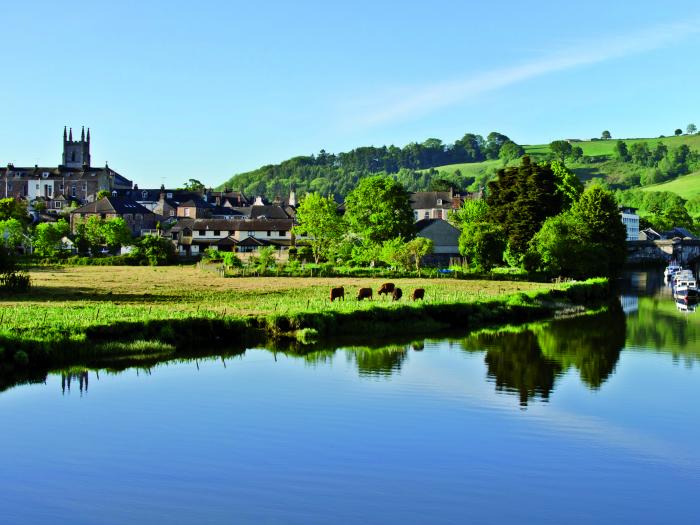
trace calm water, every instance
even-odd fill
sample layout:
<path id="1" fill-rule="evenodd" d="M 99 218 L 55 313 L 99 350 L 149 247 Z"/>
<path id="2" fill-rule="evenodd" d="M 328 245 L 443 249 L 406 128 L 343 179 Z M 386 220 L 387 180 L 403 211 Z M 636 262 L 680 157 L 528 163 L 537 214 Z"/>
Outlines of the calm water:
<path id="1" fill-rule="evenodd" d="M 149 369 L 48 375 L 46 383 L 17 386 L 0 393 L 1 433 L 0 522 L 143 523 L 581 523 L 700 523 L 700 312 L 680 312 L 655 275 L 634 274 L 622 299 L 623 308 L 600 315 L 531 326 L 527 330 L 488 332 L 453 339 L 385 345 L 378 349 L 352 347 L 296 357 L 257 348 L 235 358 L 164 363 Z"/>

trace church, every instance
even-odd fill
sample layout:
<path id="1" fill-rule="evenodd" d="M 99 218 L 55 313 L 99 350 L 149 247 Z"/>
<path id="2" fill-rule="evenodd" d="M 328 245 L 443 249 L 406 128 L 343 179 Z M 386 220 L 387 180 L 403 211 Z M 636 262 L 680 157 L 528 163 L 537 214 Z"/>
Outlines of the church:
<path id="1" fill-rule="evenodd" d="M 72 202 L 79 205 L 95 201 L 98 193 L 103 190 L 111 193 L 115 190 L 132 189 L 132 182 L 110 168 L 106 163 L 104 167 L 92 167 L 90 155 L 90 130 L 83 127 L 79 140 L 73 140 L 73 131 L 64 127 L 62 163 L 55 167 L 17 167 L 12 164 L 0 168 L 0 198 L 13 197 L 28 200 L 31 204 L 43 203 L 48 211 L 58 211 Z"/>

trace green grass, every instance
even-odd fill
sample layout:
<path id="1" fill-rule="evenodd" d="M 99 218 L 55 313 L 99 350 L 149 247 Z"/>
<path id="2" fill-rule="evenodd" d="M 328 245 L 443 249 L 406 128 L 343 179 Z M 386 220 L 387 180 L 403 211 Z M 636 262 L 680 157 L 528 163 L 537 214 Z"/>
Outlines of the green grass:
<path id="1" fill-rule="evenodd" d="M 0 355 L 4 352 L 7 363 L 18 350 L 26 351 L 42 363 L 71 362 L 71 358 L 90 359 L 106 358 L 110 353 L 129 355 L 170 352 L 182 345 L 213 343 L 218 337 L 220 345 L 243 345 L 248 332 L 259 332 L 275 337 L 294 337 L 297 330 L 312 329 L 298 335 L 303 340 L 336 333 L 390 334 L 405 332 L 427 332 L 436 328 L 511 317 L 520 321 L 519 316 L 542 315 L 544 311 L 534 297 L 553 291 L 564 294 L 588 293 L 585 286 L 579 291 L 569 285 L 504 281 L 469 281 L 449 279 L 393 279 L 408 297 L 411 290 L 419 286 L 426 290 L 425 302 L 393 302 L 386 298 L 360 302 L 354 299 L 358 287 L 371 287 L 376 291 L 382 280 L 365 278 L 223 278 L 189 267 L 68 267 L 31 272 L 34 287 L 28 295 L 0 298 Z M 328 297 L 330 286 L 346 287 L 346 300 L 330 303 Z M 147 341 L 161 341 L 164 345 L 148 346 Z"/>
<path id="2" fill-rule="evenodd" d="M 652 185 L 641 188 L 644 191 L 667 191 L 675 193 L 685 199 L 690 199 L 700 194 L 700 171 L 698 171 L 661 184 Z"/>

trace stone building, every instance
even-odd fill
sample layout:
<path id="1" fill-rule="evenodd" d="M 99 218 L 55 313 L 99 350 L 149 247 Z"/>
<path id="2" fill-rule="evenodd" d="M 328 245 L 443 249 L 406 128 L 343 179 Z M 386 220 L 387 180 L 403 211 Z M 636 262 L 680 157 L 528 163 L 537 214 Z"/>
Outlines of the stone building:
<path id="1" fill-rule="evenodd" d="M 95 201 L 98 192 L 105 190 L 111 192 L 116 189 L 127 189 L 132 187 L 132 182 L 113 170 L 107 164 L 100 168 L 91 166 L 90 145 L 90 130 L 82 129 L 80 139 L 74 141 L 72 131 L 64 128 L 62 161 L 58 166 L 52 167 L 18 167 L 11 163 L 0 169 L 0 198 L 11 197 L 26 199 L 31 203 L 44 202 L 47 209 L 57 211 L 63 208 L 67 202 L 75 201 L 82 204 Z"/>
<path id="2" fill-rule="evenodd" d="M 154 230 L 156 223 L 156 219 L 155 214 L 135 201 L 116 197 L 106 197 L 101 199 L 87 204 L 74 210 L 70 214 L 71 231 L 75 234 L 77 225 L 91 217 L 97 217 L 103 220 L 107 220 L 115 218 L 122 218 L 130 228 L 133 234 L 137 236 L 141 235 L 143 230 Z"/>

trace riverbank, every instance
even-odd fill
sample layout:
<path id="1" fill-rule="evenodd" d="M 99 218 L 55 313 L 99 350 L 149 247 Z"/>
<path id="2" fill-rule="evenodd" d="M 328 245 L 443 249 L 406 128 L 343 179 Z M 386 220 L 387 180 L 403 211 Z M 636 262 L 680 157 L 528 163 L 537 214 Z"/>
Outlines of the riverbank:
<path id="1" fill-rule="evenodd" d="M 558 284 L 518 282 L 405 279 L 393 280 L 405 292 L 404 301 L 393 302 L 386 298 L 360 302 L 354 299 L 357 288 L 370 287 L 376 291 L 383 280 L 362 278 L 219 278 L 191 267 L 92 267 L 43 269 L 31 272 L 33 286 L 30 294 L 0 297 L 0 361 L 5 368 L 15 369 L 69 366 L 109 359 L 169 356 L 204 348 L 228 349 L 260 344 L 268 340 L 286 339 L 302 345 L 316 339 L 360 334 L 375 337 L 403 334 L 424 334 L 454 328 L 467 330 L 497 323 L 521 322 L 549 317 L 557 312 L 605 299 L 609 293 L 607 281 L 597 280 L 580 283 Z M 329 288 L 343 285 L 346 290 L 346 300 L 329 303 Z M 425 301 L 411 303 L 407 297 L 417 286 L 426 290 Z"/>

